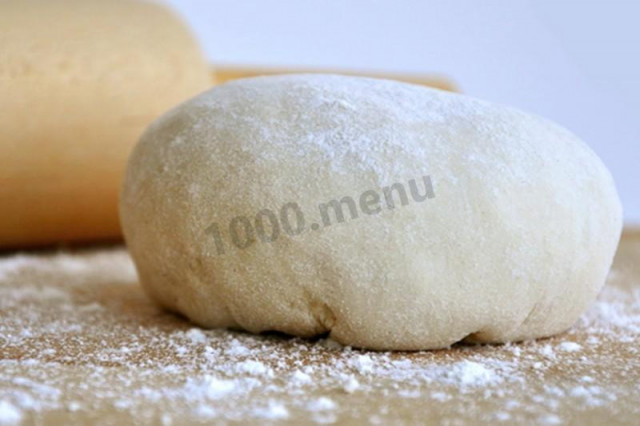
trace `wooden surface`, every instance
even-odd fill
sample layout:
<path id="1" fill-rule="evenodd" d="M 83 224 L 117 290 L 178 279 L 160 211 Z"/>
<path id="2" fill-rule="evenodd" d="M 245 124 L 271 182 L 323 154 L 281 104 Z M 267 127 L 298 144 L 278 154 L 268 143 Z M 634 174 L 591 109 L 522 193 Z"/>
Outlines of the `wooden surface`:
<path id="1" fill-rule="evenodd" d="M 215 65 L 212 68 L 212 79 L 217 84 L 222 84 L 232 80 L 251 77 L 283 74 L 304 73 L 326 73 L 355 76 L 369 77 L 396 80 L 404 82 L 422 85 L 448 91 L 459 92 L 458 86 L 449 78 L 438 74 L 398 73 L 379 72 L 371 71 L 357 71 L 333 69 L 301 68 L 246 67 Z"/>
<path id="2" fill-rule="evenodd" d="M 234 332 L 197 330 L 181 318 L 160 311 L 146 298 L 137 284 L 133 267 L 125 250 L 118 246 L 86 249 L 72 253 L 5 254 L 0 260 L 0 423 L 12 421 L 33 424 L 183 424 L 287 422 L 291 423 L 390 424 L 436 423 L 445 424 L 512 423 L 638 424 L 640 409 L 640 232 L 627 230 L 624 235 L 607 286 L 595 304 L 568 333 L 539 341 L 493 346 L 455 346 L 447 350 L 413 353 L 377 353 L 342 348 L 328 340 L 306 341 L 276 335 L 258 336 Z"/>

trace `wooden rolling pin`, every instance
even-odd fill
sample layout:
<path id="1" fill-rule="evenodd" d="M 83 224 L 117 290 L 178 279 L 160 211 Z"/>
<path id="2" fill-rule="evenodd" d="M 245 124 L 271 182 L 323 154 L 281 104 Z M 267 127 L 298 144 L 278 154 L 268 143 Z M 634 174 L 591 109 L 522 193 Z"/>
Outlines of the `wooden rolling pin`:
<path id="1" fill-rule="evenodd" d="M 162 112 L 216 83 L 242 77 L 278 73 L 286 70 L 217 68 L 213 74 L 187 28 L 175 14 L 156 3 L 127 0 L 11 0 L 0 2 L 0 218 L 0 249 L 39 246 L 62 243 L 120 239 L 117 210 L 118 194 L 127 157 L 145 127 Z M 429 85 L 450 90 L 455 89 L 446 79 L 414 76 L 385 76 Z"/>
<path id="2" fill-rule="evenodd" d="M 4 0 L 0 5 L 0 247 L 44 245 L 61 242 L 119 238 L 120 232 L 116 207 L 121 179 L 129 151 L 149 122 L 164 111 L 210 86 L 208 67 L 186 26 L 170 11 L 154 3 L 119 0 Z"/>
<path id="3" fill-rule="evenodd" d="M 443 76 L 405 73 L 386 73 L 367 71 L 339 70 L 335 69 L 282 68 L 258 67 L 238 67 L 219 65 L 212 68 L 212 79 L 218 84 L 241 78 L 253 77 L 263 75 L 272 75 L 294 73 L 330 73 L 357 76 L 363 76 L 390 79 L 428 86 L 443 90 L 452 91 L 458 91 L 457 86 L 449 79 Z"/>

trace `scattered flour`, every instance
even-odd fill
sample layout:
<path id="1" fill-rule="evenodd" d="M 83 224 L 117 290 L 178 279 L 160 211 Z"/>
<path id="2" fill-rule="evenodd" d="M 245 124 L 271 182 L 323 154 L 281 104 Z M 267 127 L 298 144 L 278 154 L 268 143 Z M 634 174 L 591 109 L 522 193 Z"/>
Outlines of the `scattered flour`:
<path id="1" fill-rule="evenodd" d="M 252 413 L 254 417 L 261 418 L 271 420 L 278 420 L 287 419 L 289 416 L 289 412 L 286 407 L 282 404 L 274 401 L 270 401 L 266 407 L 258 407 L 253 409 Z"/>
<path id="2" fill-rule="evenodd" d="M 188 418 L 197 421 L 258 422 L 305 418 L 322 425 L 350 419 L 354 422 L 389 423 L 395 414 L 392 400 L 404 404 L 428 404 L 450 423 L 519 423 L 533 419 L 542 424 L 564 423 L 566 410 L 605 410 L 615 402 L 636 411 L 640 405 L 633 394 L 640 394 L 640 352 L 636 343 L 640 334 L 640 291 L 608 286 L 591 309 L 570 332 L 552 339 L 495 346 L 457 346 L 449 350 L 412 353 L 367 352 L 345 347 L 328 338 L 315 341 L 195 328 L 184 320 L 159 310 L 139 289 L 131 262 L 123 249 L 112 249 L 74 255 L 62 253 L 50 256 L 16 256 L 0 258 L 0 425 L 18 424 L 28 418 L 41 419 L 59 409 L 78 416 L 104 406 L 146 423 L 177 424 Z M 624 377 L 634 388 L 614 386 L 613 377 Z M 365 401 L 366 411 L 350 401 Z M 418 409 L 414 423 L 424 419 Z"/>
<path id="3" fill-rule="evenodd" d="M 258 376 L 273 377 L 273 371 L 263 363 L 259 361 L 250 360 L 246 360 L 235 365 L 234 369 L 236 373 L 253 375 Z"/>
<path id="4" fill-rule="evenodd" d="M 307 374 L 299 370 L 296 370 L 291 377 L 290 383 L 299 386 L 308 385 L 312 383 L 312 381 L 311 377 Z"/>
<path id="5" fill-rule="evenodd" d="M 574 342 L 567 341 L 559 344 L 558 347 L 561 351 L 568 352 L 576 352 L 581 350 L 582 349 L 581 345 Z"/>
<path id="6" fill-rule="evenodd" d="M 333 410 L 337 407 L 336 403 L 330 399 L 326 397 L 321 397 L 321 398 L 311 401 L 305 407 L 310 411 L 316 412 L 317 411 Z"/>
<path id="7" fill-rule="evenodd" d="M 360 385 L 358 381 L 353 376 L 349 376 L 345 381 L 344 385 L 343 386 L 344 391 L 348 393 L 353 393 L 357 390 L 359 389 Z"/>
<path id="8" fill-rule="evenodd" d="M 0 425 L 10 425 L 19 424 L 22 419 L 22 412 L 16 407 L 12 404 L 6 401 L 0 401 Z"/>
<path id="9" fill-rule="evenodd" d="M 447 368 L 448 372 L 446 374 L 447 378 L 454 383 L 458 383 L 462 386 L 488 386 L 498 384 L 504 380 L 494 371 L 476 362 L 466 361 L 462 361 L 454 364 Z"/>
<path id="10" fill-rule="evenodd" d="M 206 342 L 206 336 L 201 330 L 196 328 L 192 328 L 186 333 L 186 337 L 190 339 L 192 342 L 197 343 L 202 343 Z"/>

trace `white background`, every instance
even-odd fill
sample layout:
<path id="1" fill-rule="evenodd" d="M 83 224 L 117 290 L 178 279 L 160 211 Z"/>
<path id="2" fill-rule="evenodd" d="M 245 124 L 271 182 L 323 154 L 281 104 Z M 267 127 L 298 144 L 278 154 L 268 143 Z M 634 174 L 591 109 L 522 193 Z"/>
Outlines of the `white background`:
<path id="1" fill-rule="evenodd" d="M 403 72 L 442 73 L 454 79 L 466 94 L 518 107 L 554 120 L 581 136 L 600 156 L 612 172 L 624 205 L 626 223 L 640 224 L 640 203 L 638 187 L 640 183 L 640 0 L 614 1 L 496 1 L 320 0 L 234 0 L 167 0 L 192 26 L 210 61 L 221 64 L 345 68 Z"/>

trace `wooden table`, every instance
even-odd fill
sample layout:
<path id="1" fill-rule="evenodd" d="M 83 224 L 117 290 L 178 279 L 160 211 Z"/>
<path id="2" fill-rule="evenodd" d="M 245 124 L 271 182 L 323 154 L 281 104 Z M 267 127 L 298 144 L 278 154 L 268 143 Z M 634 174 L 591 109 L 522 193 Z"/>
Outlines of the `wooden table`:
<path id="1" fill-rule="evenodd" d="M 255 336 L 239 332 L 198 330 L 183 319 L 160 311 L 142 293 L 126 250 L 120 246 L 100 247 L 74 251 L 4 254 L 0 259 L 0 423 L 49 424 L 69 425 L 78 423 L 127 424 L 138 422 L 158 424 L 259 423 L 283 421 L 293 423 L 389 424 L 430 423 L 456 424 L 501 423 L 640 424 L 640 231 L 625 230 L 607 286 L 589 312 L 566 334 L 538 341 L 495 346 L 455 346 L 447 350 L 413 353 L 385 353 L 360 351 L 341 347 L 329 340 L 304 341 L 277 335 Z"/>

